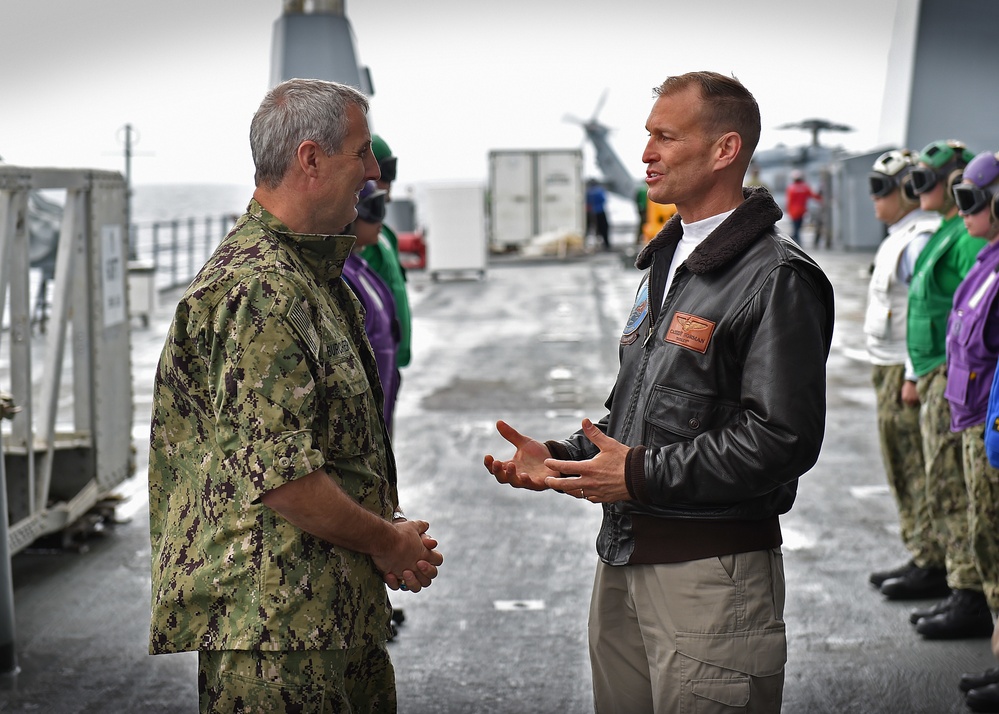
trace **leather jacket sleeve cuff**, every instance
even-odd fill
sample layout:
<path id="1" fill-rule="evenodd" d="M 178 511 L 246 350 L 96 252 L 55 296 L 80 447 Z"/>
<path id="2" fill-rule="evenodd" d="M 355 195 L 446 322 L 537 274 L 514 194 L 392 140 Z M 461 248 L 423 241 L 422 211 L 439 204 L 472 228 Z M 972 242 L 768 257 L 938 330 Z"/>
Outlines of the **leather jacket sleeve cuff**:
<path id="1" fill-rule="evenodd" d="M 552 440 L 544 442 L 552 458 L 560 460 L 574 460 L 568 449 L 560 442 Z M 578 474 L 561 473 L 561 477 L 569 477 L 578 476 Z"/>
<path id="2" fill-rule="evenodd" d="M 625 462 L 625 481 L 629 494 L 633 500 L 644 503 L 650 502 L 646 481 L 644 464 L 646 450 L 645 446 L 640 445 L 630 449 Z"/>
<path id="3" fill-rule="evenodd" d="M 548 449 L 551 457 L 560 460 L 573 460 L 567 448 L 560 441 L 550 440 L 543 443 Z"/>

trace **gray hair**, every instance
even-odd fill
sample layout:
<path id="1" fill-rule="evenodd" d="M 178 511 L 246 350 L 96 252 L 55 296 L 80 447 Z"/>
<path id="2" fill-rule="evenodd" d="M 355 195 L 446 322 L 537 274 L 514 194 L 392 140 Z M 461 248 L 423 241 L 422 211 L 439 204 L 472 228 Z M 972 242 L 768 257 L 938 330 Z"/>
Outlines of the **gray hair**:
<path id="1" fill-rule="evenodd" d="M 250 145 L 255 168 L 255 185 L 274 189 L 280 184 L 288 169 L 298 148 L 303 141 L 312 140 L 327 154 L 340 151 L 348 132 L 348 107 L 355 104 L 366 114 L 369 104 L 366 96 L 352 87 L 334 82 L 314 79 L 290 79 L 274 87 L 267 93 L 252 120 L 250 130 Z"/>

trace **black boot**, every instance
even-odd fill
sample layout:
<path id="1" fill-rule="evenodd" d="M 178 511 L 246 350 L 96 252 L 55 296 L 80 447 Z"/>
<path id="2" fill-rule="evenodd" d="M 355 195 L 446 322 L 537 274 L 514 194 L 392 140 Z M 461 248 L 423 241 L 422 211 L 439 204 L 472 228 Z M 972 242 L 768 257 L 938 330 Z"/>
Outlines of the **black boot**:
<path id="1" fill-rule="evenodd" d="M 915 566 L 902 576 L 886 580 L 879 589 L 888 599 L 920 599 L 947 596 L 950 590 L 946 582 L 946 572 L 944 568 L 924 568 Z"/>
<path id="2" fill-rule="evenodd" d="M 966 698 L 967 705 L 975 712 L 999 712 L 999 684 L 993 683 L 980 688 L 976 688 L 969 691 Z"/>
<path id="3" fill-rule="evenodd" d="M 954 591 L 952 604 L 945 612 L 919 620 L 916 626 L 917 632 L 927 639 L 959 639 L 983 637 L 991 637 L 994 628 L 991 614 L 984 594 L 980 591 L 964 589 Z"/>
<path id="4" fill-rule="evenodd" d="M 905 576 L 911 570 L 918 567 L 911 559 L 909 562 L 893 569 L 882 571 L 876 571 L 870 574 L 869 581 L 875 588 L 880 588 L 883 583 L 888 580 Z"/>
<path id="5" fill-rule="evenodd" d="M 920 619 L 941 614 L 950 608 L 954 600 L 954 593 L 957 591 L 952 591 L 948 597 L 941 601 L 931 606 L 923 608 L 918 608 L 911 611 L 909 618 L 911 624 L 916 625 Z"/>
<path id="6" fill-rule="evenodd" d="M 999 667 L 993 667 L 983 672 L 962 674 L 959 684 L 961 691 L 967 692 L 973 689 L 977 689 L 985 687 L 991 684 L 995 684 L 999 683 Z"/>

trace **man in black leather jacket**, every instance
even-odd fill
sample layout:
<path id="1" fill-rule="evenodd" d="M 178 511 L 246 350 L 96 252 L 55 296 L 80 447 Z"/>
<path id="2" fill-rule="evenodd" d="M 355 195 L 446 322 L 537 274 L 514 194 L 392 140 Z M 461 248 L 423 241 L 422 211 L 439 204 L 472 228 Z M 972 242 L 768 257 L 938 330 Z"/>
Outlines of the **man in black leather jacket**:
<path id="1" fill-rule="evenodd" d="M 637 258 L 637 267 L 648 268 L 620 340 L 620 370 L 603 419 L 563 441 L 539 442 L 498 421 L 497 428 L 517 450 L 508 462 L 485 456 L 485 467 L 502 483 L 535 490 L 554 489 L 603 505 L 603 521 L 597 541 L 599 559 L 590 610 L 589 634 L 596 712 L 692 712 L 712 701 L 752 712 L 780 712 L 787 647 L 783 619 L 784 586 L 779 515 L 791 509 L 798 479 L 817 460 L 825 423 L 825 368 L 833 327 L 833 293 L 820 267 L 773 225 L 783 215 L 765 188 L 743 189 L 742 183 L 760 132 L 759 110 L 753 97 L 736 79 L 704 71 L 668 78 L 660 87 L 647 126 L 650 136 L 644 155 L 650 201 L 676 204 L 679 212 Z"/>

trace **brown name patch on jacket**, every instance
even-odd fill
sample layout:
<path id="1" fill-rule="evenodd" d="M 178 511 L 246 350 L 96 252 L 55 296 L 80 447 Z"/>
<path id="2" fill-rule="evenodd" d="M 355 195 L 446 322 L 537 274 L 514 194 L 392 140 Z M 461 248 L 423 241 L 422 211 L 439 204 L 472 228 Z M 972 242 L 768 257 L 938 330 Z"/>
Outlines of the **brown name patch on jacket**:
<path id="1" fill-rule="evenodd" d="M 716 325 L 716 323 L 705 318 L 682 312 L 675 312 L 666 334 L 665 341 L 702 353 L 705 353 Z"/>

